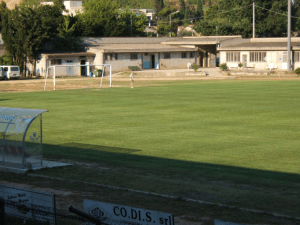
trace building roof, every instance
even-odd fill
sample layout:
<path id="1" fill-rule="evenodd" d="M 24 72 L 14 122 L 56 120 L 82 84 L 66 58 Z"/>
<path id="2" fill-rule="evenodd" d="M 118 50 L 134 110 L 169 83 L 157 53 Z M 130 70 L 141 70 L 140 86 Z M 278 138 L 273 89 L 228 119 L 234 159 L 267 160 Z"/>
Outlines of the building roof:
<path id="1" fill-rule="evenodd" d="M 72 57 L 73 56 L 96 56 L 96 54 L 91 52 L 65 52 L 63 53 L 54 53 L 44 54 L 46 57 L 50 59 L 50 58 L 54 58 L 67 56 L 71 57 L 70 56 Z"/>
<path id="2" fill-rule="evenodd" d="M 83 42 L 82 45 L 94 46 L 106 44 L 162 44 L 160 43 L 167 44 L 176 44 L 174 45 L 182 44 L 186 44 L 190 45 L 191 44 L 195 45 L 202 44 L 215 44 L 218 42 L 220 42 L 233 39 L 242 39 L 242 37 L 240 36 L 201 36 L 199 37 L 122 37 L 111 37 L 97 38 L 99 37 L 91 38 L 82 38 Z"/>
<path id="3" fill-rule="evenodd" d="M 95 52 L 101 50 L 105 53 L 131 53 L 136 52 L 134 53 L 143 52 L 149 52 L 147 53 L 154 52 L 183 52 L 196 51 L 199 49 L 198 48 L 194 46 L 184 47 L 167 45 L 157 44 L 151 44 L 147 45 L 143 44 L 109 44 L 105 45 L 100 45 L 92 47 L 89 48 L 89 52 Z"/>
<path id="4" fill-rule="evenodd" d="M 253 38 L 251 39 L 244 39 L 244 41 L 239 43 L 232 43 L 230 44 L 222 43 L 220 47 L 220 48 L 217 49 L 221 51 L 224 50 L 254 50 L 258 51 L 265 50 L 263 51 L 279 50 L 286 51 L 287 49 L 287 38 Z M 291 41 L 291 46 L 293 50 L 300 50 L 300 38 L 292 38 Z"/>

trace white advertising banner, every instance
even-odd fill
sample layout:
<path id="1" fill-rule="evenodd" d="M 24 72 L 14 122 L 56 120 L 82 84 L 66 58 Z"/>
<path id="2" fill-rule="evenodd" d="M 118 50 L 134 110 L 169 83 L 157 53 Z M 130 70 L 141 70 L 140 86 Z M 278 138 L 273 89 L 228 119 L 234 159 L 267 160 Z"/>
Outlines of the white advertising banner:
<path id="1" fill-rule="evenodd" d="M 14 187 L 4 185 L 0 185 L 0 198 L 4 199 L 8 204 L 5 205 L 5 213 L 19 217 L 24 218 L 33 219 L 45 222 L 49 221 L 50 223 L 54 223 L 54 196 L 51 194 L 40 192 Z M 51 215 L 47 214 L 34 210 L 40 210 L 40 211 L 52 213 Z M 18 207 L 17 205 L 22 206 L 26 207 Z"/>
<path id="2" fill-rule="evenodd" d="M 136 225 L 174 225 L 174 218 L 172 214 L 165 213 L 137 208 L 132 207 L 95 201 L 85 199 L 83 202 L 84 210 L 87 213 L 97 218 L 101 219 L 108 218 L 106 219 L 116 220 L 124 224 L 128 224 L 128 223 Z"/>

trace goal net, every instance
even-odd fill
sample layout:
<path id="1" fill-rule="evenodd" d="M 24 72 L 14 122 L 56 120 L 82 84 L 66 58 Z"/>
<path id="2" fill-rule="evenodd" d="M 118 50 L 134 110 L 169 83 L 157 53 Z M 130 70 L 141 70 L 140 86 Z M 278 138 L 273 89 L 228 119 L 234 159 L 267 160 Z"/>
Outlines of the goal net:
<path id="1" fill-rule="evenodd" d="M 93 88 L 112 87 L 112 71 L 111 64 L 91 64 L 87 65 L 55 65 L 48 67 L 46 73 L 44 87 L 44 92 L 46 89 L 47 83 L 49 83 L 49 78 L 52 79 L 53 86 L 53 90 L 60 89 L 72 89 L 89 88 Z"/>

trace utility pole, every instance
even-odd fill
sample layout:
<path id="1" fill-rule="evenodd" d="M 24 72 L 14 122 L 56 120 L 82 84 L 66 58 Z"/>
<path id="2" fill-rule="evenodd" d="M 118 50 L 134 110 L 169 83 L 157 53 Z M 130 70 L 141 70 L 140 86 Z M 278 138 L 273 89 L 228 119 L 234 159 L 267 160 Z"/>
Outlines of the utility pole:
<path id="1" fill-rule="evenodd" d="M 253 2 L 253 38 L 255 38 L 255 2 Z"/>
<path id="2" fill-rule="evenodd" d="M 288 30 L 287 28 L 288 36 L 288 46 L 287 44 L 288 51 L 287 62 L 288 60 L 287 64 L 287 67 L 288 71 L 291 71 L 291 0 L 288 0 Z"/>

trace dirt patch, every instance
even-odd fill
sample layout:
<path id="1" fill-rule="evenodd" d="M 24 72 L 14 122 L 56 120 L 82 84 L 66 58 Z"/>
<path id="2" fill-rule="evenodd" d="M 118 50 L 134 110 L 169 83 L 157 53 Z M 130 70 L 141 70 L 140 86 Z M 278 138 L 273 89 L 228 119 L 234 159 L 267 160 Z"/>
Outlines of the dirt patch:
<path id="1" fill-rule="evenodd" d="M 57 78 L 56 81 L 55 87 L 54 87 L 52 78 L 47 80 L 45 86 L 45 79 L 26 79 L 16 80 L 0 81 L 0 92 L 23 92 L 48 91 L 58 90 L 75 89 L 90 89 L 97 90 L 101 91 L 101 88 L 109 88 L 110 84 L 109 77 L 104 77 L 101 83 L 101 78 L 80 77 L 78 78 Z M 168 83 L 166 82 L 179 81 L 204 80 L 221 80 L 233 78 L 237 80 L 299 80 L 300 78 L 296 76 L 270 76 L 266 77 L 260 76 L 232 76 L 214 77 L 206 76 L 208 77 L 192 76 L 182 76 L 178 77 L 174 76 L 165 76 L 150 77 L 138 76 L 135 78 L 134 87 L 158 86 Z M 111 87 L 130 87 L 130 80 L 126 77 L 113 77 L 112 80 Z"/>

